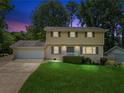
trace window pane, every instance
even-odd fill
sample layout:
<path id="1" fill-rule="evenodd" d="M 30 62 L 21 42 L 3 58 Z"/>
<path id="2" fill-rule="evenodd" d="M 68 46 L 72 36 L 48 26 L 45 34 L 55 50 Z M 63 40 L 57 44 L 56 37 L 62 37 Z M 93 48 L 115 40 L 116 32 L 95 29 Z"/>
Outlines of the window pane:
<path id="1" fill-rule="evenodd" d="M 93 47 L 93 54 L 96 54 L 96 47 Z"/>
<path id="2" fill-rule="evenodd" d="M 59 37 L 59 33 L 57 32 L 53 32 L 53 37 Z"/>
<path id="3" fill-rule="evenodd" d="M 96 47 L 83 47 L 83 54 L 96 54 Z"/>
<path id="4" fill-rule="evenodd" d="M 85 48 L 87 47 L 83 47 L 83 54 L 86 54 Z"/>
<path id="5" fill-rule="evenodd" d="M 59 54 L 59 47 L 55 46 L 57 47 L 54 47 L 54 54 Z"/>
<path id="6" fill-rule="evenodd" d="M 86 54 L 92 54 L 92 47 L 86 47 Z"/>
<path id="7" fill-rule="evenodd" d="M 87 37 L 93 37 L 93 33 L 91 32 L 87 32 Z"/>
<path id="8" fill-rule="evenodd" d="M 74 47 L 67 47 L 67 52 L 69 53 L 73 53 L 74 51 Z"/>
<path id="9" fill-rule="evenodd" d="M 75 37 L 76 36 L 75 32 L 70 32 L 70 37 Z"/>

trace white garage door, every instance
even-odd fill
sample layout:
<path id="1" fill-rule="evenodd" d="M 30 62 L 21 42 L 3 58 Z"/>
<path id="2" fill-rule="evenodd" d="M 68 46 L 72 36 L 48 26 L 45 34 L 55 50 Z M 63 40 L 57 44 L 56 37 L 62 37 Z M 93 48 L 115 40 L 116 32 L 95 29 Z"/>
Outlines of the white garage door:
<path id="1" fill-rule="evenodd" d="M 43 50 L 39 49 L 26 49 L 28 50 L 24 49 L 18 49 L 16 52 L 16 58 L 19 59 L 43 59 L 44 58 L 44 54 Z"/>

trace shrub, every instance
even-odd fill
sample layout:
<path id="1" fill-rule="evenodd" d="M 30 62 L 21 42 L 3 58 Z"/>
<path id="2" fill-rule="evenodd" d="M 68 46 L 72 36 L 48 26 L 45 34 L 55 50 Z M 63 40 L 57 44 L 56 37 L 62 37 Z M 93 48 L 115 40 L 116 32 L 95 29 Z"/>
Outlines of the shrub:
<path id="1" fill-rule="evenodd" d="M 122 63 L 117 62 L 114 60 L 108 60 L 106 63 L 106 65 L 117 67 L 121 67 Z"/>
<path id="2" fill-rule="evenodd" d="M 82 57 L 82 63 L 85 64 L 91 64 L 92 62 L 92 60 L 91 59 L 87 57 L 86 59 L 86 57 Z"/>
<path id="3" fill-rule="evenodd" d="M 116 65 L 116 62 L 113 60 L 109 60 L 104 64 L 112 66 Z"/>
<path id="4" fill-rule="evenodd" d="M 91 64 L 92 62 L 93 61 L 89 58 L 88 58 L 81 56 L 63 56 L 63 62 L 67 63 L 80 64 Z"/>
<path id="5" fill-rule="evenodd" d="M 107 63 L 107 58 L 104 58 L 104 57 L 100 59 L 100 63 L 101 65 L 105 65 L 106 61 Z"/>
<path id="6" fill-rule="evenodd" d="M 82 57 L 80 56 L 63 56 L 63 62 L 67 63 L 80 64 L 82 63 Z"/>
<path id="7" fill-rule="evenodd" d="M 92 62 L 93 61 L 89 58 L 85 58 L 86 65 L 87 64 L 91 64 Z"/>

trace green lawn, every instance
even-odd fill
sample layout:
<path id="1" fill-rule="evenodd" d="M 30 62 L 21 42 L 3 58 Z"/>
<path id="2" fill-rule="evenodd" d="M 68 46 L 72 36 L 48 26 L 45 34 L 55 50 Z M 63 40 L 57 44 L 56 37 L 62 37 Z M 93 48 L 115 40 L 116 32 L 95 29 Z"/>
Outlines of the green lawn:
<path id="1" fill-rule="evenodd" d="M 42 64 L 28 79 L 23 86 L 19 93 L 124 93 L 124 68 L 106 67 L 102 66 L 90 65 L 78 65 L 63 63 L 44 63 L 46 64 Z"/>

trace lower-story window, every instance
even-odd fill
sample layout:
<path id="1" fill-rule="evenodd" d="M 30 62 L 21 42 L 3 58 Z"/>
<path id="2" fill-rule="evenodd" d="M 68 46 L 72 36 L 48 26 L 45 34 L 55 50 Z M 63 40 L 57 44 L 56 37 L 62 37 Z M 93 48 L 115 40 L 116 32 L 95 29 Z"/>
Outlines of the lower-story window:
<path id="1" fill-rule="evenodd" d="M 62 49 L 58 46 L 55 46 L 51 47 L 51 53 L 54 54 L 60 54 L 61 50 Z"/>
<path id="2" fill-rule="evenodd" d="M 89 47 L 83 47 L 83 54 L 97 54 L 98 52 L 98 51 L 97 47 L 93 47 L 87 46 Z"/>
<path id="3" fill-rule="evenodd" d="M 67 53 L 74 53 L 74 47 L 67 47 Z"/>

